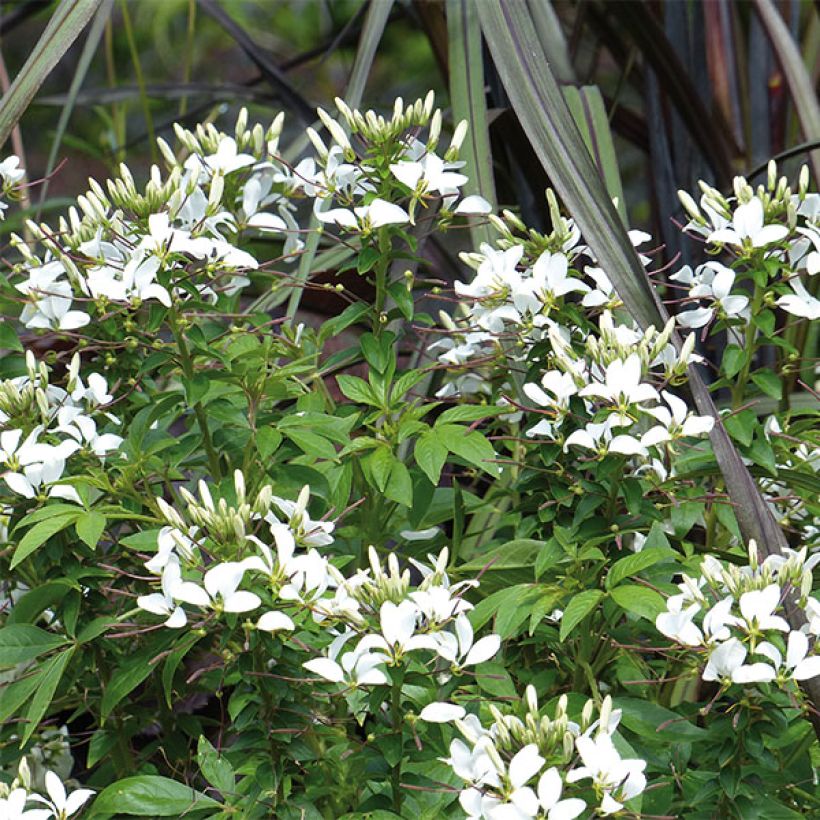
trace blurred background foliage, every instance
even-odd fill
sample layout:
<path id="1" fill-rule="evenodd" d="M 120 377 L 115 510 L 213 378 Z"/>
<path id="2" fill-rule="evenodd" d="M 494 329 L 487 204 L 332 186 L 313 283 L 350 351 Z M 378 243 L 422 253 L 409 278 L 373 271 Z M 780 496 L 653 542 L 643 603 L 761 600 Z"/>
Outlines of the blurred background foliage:
<path id="1" fill-rule="evenodd" d="M 312 120 L 311 108 L 344 94 L 358 57 L 375 48 L 372 65 L 365 65 L 364 106 L 387 109 L 397 95 L 413 100 L 433 87 L 444 106 L 452 89 L 459 117 L 465 109 L 457 78 L 483 70 L 492 167 L 499 205 L 516 208 L 530 225 L 543 229 L 550 221 L 543 193 L 549 182 L 507 98 L 475 18 L 478 0 L 102 0 L 97 15 L 60 60 L 21 120 L 17 144 L 22 145 L 31 181 L 51 175 L 48 184 L 31 187 L 32 212 L 60 210 L 84 186 L 88 175 L 101 180 L 126 156 L 133 172 L 145 174 L 156 157 L 152 136 L 171 137 L 171 124 L 215 120 L 227 128 L 242 105 L 248 105 L 252 120 L 269 121 L 277 110 L 285 109 L 294 141 Z M 820 22 L 817 3 L 807 0 L 736 2 L 732 0 L 514 0 L 527 6 L 544 53 L 566 94 L 611 194 L 623 192 L 621 211 L 630 226 L 647 230 L 663 244 L 656 268 L 679 256 L 690 262 L 691 244 L 682 244 L 676 222 L 684 219 L 676 195 L 677 188 L 693 189 L 701 177 L 727 190 L 735 173 L 754 174 L 770 156 L 786 155 L 785 171 L 807 159 L 806 142 L 819 137 L 808 133 L 772 35 L 759 12 L 762 5 L 772 5 L 785 23 L 815 92 L 820 74 Z M 6 85 L 19 72 L 58 4 L 28 0 L 0 3 L 0 45 Z M 2 225 L 3 234 L 20 227 L 19 215 Z M 467 22 L 461 36 L 453 36 L 457 17 Z"/>

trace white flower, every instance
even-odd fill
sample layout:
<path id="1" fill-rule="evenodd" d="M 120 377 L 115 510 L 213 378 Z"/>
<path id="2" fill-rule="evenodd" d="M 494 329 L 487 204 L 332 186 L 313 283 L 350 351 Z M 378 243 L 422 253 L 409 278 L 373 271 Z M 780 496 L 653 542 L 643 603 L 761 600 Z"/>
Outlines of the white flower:
<path id="1" fill-rule="evenodd" d="M 625 360 L 615 359 L 607 367 L 605 373 L 605 383 L 593 382 L 580 390 L 579 395 L 583 397 L 589 396 L 602 398 L 621 407 L 659 398 L 657 391 L 652 385 L 641 382 L 641 361 L 638 353 L 632 353 Z"/>
<path id="2" fill-rule="evenodd" d="M 182 628 L 187 622 L 187 617 L 183 608 L 177 604 L 172 593 L 181 581 L 181 575 L 179 565 L 176 559 L 165 564 L 161 580 L 162 592 L 137 597 L 137 607 L 154 614 L 168 616 L 164 625 L 170 628 Z"/>
<path id="3" fill-rule="evenodd" d="M 731 227 L 721 228 L 710 233 L 706 240 L 713 244 L 728 244 L 737 246 L 750 245 L 754 248 L 761 248 L 784 239 L 790 233 L 785 225 L 764 225 L 764 211 L 762 202 L 755 196 L 747 203 L 740 205 L 734 210 Z"/>
<path id="4" fill-rule="evenodd" d="M 484 786 L 497 787 L 501 785 L 499 774 L 487 749 L 493 746 L 493 742 L 491 738 L 485 735 L 478 738 L 472 750 L 460 739 L 452 740 L 450 747 L 450 757 L 444 760 L 462 780 L 479 787 Z"/>
<path id="5" fill-rule="evenodd" d="M 542 809 L 547 813 L 547 820 L 572 820 L 584 811 L 586 804 L 583 800 L 576 798 L 561 800 L 561 796 L 563 784 L 559 772 L 555 767 L 551 767 L 541 775 L 537 788 L 538 799 Z"/>
<path id="6" fill-rule="evenodd" d="M 741 595 L 739 601 L 740 610 L 749 630 L 759 631 L 773 629 L 786 632 L 790 632 L 790 627 L 784 618 L 774 615 L 774 611 L 778 607 L 781 597 L 781 588 L 776 584 L 772 584 L 761 590 L 754 590 Z"/>
<path id="7" fill-rule="evenodd" d="M 700 629 L 693 621 L 695 616 L 700 610 L 700 605 L 696 603 L 683 610 L 672 610 L 659 614 L 656 618 L 656 628 L 664 635 L 686 646 L 700 646 L 703 642 L 703 634 Z M 668 605 L 672 602 L 671 598 Z"/>
<path id="8" fill-rule="evenodd" d="M 441 632 L 436 634 L 437 646 L 437 651 L 440 656 L 451 663 L 456 670 L 460 670 L 467 666 L 480 664 L 488 660 L 498 652 L 501 644 L 501 636 L 494 634 L 488 635 L 473 643 L 474 631 L 467 615 L 459 615 L 454 622 L 455 634 L 448 632 Z"/>
<path id="9" fill-rule="evenodd" d="M 77 789 L 68 794 L 60 778 L 53 771 L 48 771 L 45 776 L 45 783 L 49 799 L 42 798 L 38 795 L 32 795 L 30 799 L 46 804 L 53 811 L 55 820 L 64 820 L 77 812 L 94 794 L 93 790 L 85 789 Z"/>
<path id="10" fill-rule="evenodd" d="M 526 785 L 543 767 L 545 760 L 538 752 L 537 744 L 531 743 L 519 750 L 511 760 L 506 774 L 501 772 L 509 787 L 504 793 L 505 801 L 500 801 L 484 814 L 491 820 L 526 820 L 535 816 L 539 808 L 539 801 L 533 789 Z"/>
<path id="11" fill-rule="evenodd" d="M 375 648 L 383 649 L 395 660 L 399 660 L 403 654 L 419 649 L 438 650 L 438 643 L 435 637 L 429 634 L 414 634 L 416 628 L 419 611 L 415 603 L 410 600 L 406 600 L 397 605 L 389 600 L 381 604 L 380 613 L 381 635 L 368 636 Z"/>
<path id="12" fill-rule="evenodd" d="M 641 438 L 641 443 L 646 447 L 683 437 L 694 437 L 709 433 L 714 425 L 714 419 L 710 416 L 699 416 L 689 412 L 687 405 L 683 400 L 664 390 L 661 394 L 668 406 L 669 410 L 662 406 L 651 408 L 644 408 L 644 412 L 655 418 L 661 423 L 645 433 Z"/>
<path id="13" fill-rule="evenodd" d="M 648 455 L 646 448 L 634 437 L 627 435 L 612 436 L 613 417 L 611 415 L 607 420 L 601 423 L 588 423 L 585 428 L 574 431 L 564 442 L 564 452 L 571 444 L 595 451 L 600 457 L 609 453 L 615 453 L 623 455 Z"/>
<path id="14" fill-rule="evenodd" d="M 25 175 L 25 170 L 20 167 L 20 159 L 15 155 L 11 155 L 0 163 L 0 173 L 5 183 L 13 185 L 21 180 Z"/>
<path id="15" fill-rule="evenodd" d="M 814 320 L 820 319 L 820 301 L 809 293 L 799 278 L 793 278 L 789 283 L 794 294 L 781 296 L 775 303 L 787 312 L 798 317 Z"/>
<path id="16" fill-rule="evenodd" d="M 807 680 L 820 675 L 820 656 L 813 654 L 809 655 L 809 641 L 806 635 L 799 631 L 793 631 L 789 634 L 785 664 L 786 676 L 798 681 Z M 768 642 L 762 642 L 756 647 L 755 652 L 770 659 L 779 675 L 783 662 L 782 654 L 774 645 Z"/>
<path id="17" fill-rule="evenodd" d="M 469 195 L 461 200 L 453 212 L 454 214 L 467 216 L 472 215 L 484 215 L 492 212 L 492 207 L 491 203 L 479 195 Z"/>
<path id="18" fill-rule="evenodd" d="M 221 610 L 226 612 L 239 613 L 250 611 L 261 605 L 261 599 L 255 593 L 238 590 L 246 568 L 242 562 L 224 562 L 213 567 L 206 572 L 203 579 L 204 589 L 193 582 L 178 582 L 169 589 L 170 595 L 176 600 L 198 606 Z"/>
<path id="19" fill-rule="evenodd" d="M 702 677 L 704 681 L 732 680 L 735 673 L 743 664 L 747 655 L 747 648 L 736 638 L 732 638 L 718 645 L 711 653 Z"/>
<path id="20" fill-rule="evenodd" d="M 584 765 L 569 772 L 565 781 L 572 783 L 582 779 L 591 778 L 597 788 L 603 790 L 604 795 L 600 809 L 603 814 L 611 814 L 623 808 L 623 803 L 642 793 L 646 784 L 646 779 L 643 773 L 647 762 L 637 759 L 623 759 L 617 751 L 608 732 L 602 730 L 594 740 L 587 735 L 576 738 L 576 748 Z"/>
<path id="21" fill-rule="evenodd" d="M 34 799 L 35 795 L 29 796 L 23 788 L 18 788 L 11 791 L 6 798 L 0 797 L 0 819 L 5 820 L 48 820 L 54 816 L 52 811 L 48 809 L 25 809 L 26 804 L 30 799 Z"/>
<path id="22" fill-rule="evenodd" d="M 410 223 L 410 215 L 401 207 L 376 197 L 369 205 L 355 208 L 353 210 L 338 208 L 322 211 L 318 206 L 321 200 L 316 200 L 317 205 L 314 209 L 314 213 L 318 220 L 324 223 L 333 223 L 339 226 L 357 230 L 367 231 L 388 225 Z"/>
<path id="23" fill-rule="evenodd" d="M 410 189 L 417 196 L 422 196 L 429 192 L 435 192 L 444 195 L 457 194 L 460 187 L 469 180 L 465 175 L 450 170 L 456 164 L 446 162 L 432 152 L 428 152 L 417 162 L 403 160 L 390 165 L 390 170 L 394 177 Z"/>
<path id="24" fill-rule="evenodd" d="M 390 682 L 383 670 L 379 668 L 388 658 L 383 654 L 370 652 L 360 643 L 356 650 L 349 651 L 342 656 L 339 663 L 337 659 L 344 645 L 353 636 L 352 631 L 336 637 L 328 649 L 328 656 L 314 659 L 304 663 L 303 667 L 333 683 L 345 682 L 352 687 L 372 685 L 386 685 Z"/>
<path id="25" fill-rule="evenodd" d="M 239 153 L 235 139 L 225 135 L 218 144 L 216 153 L 203 157 L 193 154 L 185 162 L 185 168 L 197 171 L 205 169 L 215 173 L 226 175 L 236 170 L 256 163 L 254 156 Z"/>

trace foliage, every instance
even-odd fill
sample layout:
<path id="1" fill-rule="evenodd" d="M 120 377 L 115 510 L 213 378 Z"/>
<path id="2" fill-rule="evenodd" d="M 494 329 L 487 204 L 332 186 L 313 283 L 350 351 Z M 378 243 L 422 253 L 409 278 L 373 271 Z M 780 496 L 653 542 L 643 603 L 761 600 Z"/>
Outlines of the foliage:
<path id="1" fill-rule="evenodd" d="M 0 812 L 11 817 L 418 817 L 552 818 L 581 816 L 797 817 L 815 814 L 820 614 L 813 571 L 818 561 L 817 409 L 812 344 L 820 311 L 820 201 L 805 167 L 791 183 L 772 161 L 762 185 L 736 176 L 730 190 L 702 183 L 698 198 L 682 190 L 683 236 L 709 256 L 647 275 L 657 257 L 651 235 L 594 215 L 606 184 L 594 174 L 562 188 L 567 166 L 551 145 L 547 164 L 564 199 L 547 189 L 544 225 L 480 184 L 490 169 L 467 120 L 448 124 L 432 93 L 380 113 L 339 99 L 303 131 L 279 113 L 264 127 L 242 109 L 229 132 L 208 121 L 156 141 L 158 161 L 143 178 L 124 164 L 102 184 L 95 181 L 52 223 L 19 219 L 8 277 L 0 287 L 0 580 Z M 718 446 L 732 453 L 788 548 L 751 539 L 747 521 L 761 510 L 740 510 Z M 532 41 L 530 12 L 506 20 L 482 9 L 484 35 Z M 475 59 L 479 23 L 461 3 L 448 3 L 465 56 Z M 0 163 L 4 201 L 20 200 L 28 191 L 18 156 Z M 583 145 L 570 117 L 598 98 L 586 92 L 552 114 L 571 145 Z M 464 237 L 474 239 L 446 278 L 431 250 Z M 674 315 L 667 322 L 642 321 L 641 298 L 656 311 L 659 289 Z M 304 309 L 315 293 L 336 299 L 340 308 L 322 319 Z M 283 77 L 254 52 L 256 60 L 301 117 Z M 363 30 L 376 37 L 388 18 L 384 8 L 368 16 Z M 474 66 L 465 65 L 457 88 L 480 88 Z M 708 402 L 689 402 L 709 372 Z M 535 117 L 513 98 L 526 134 Z M 482 100 L 465 107 L 486 128 Z M 506 83 L 520 69 L 508 61 L 500 70 Z M 353 95 L 368 72 L 358 64 Z M 603 121 L 590 114 L 587 136 Z"/>

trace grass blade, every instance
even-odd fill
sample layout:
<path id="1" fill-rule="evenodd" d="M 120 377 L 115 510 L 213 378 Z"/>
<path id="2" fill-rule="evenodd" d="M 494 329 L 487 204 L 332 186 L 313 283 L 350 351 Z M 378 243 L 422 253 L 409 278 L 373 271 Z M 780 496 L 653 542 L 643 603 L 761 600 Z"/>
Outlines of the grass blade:
<path id="1" fill-rule="evenodd" d="M 99 6 L 101 0 L 65 0 L 56 9 L 38 42 L 9 89 L 0 102 L 0 146 L 5 142 L 43 82 L 87 24 Z"/>
<path id="2" fill-rule="evenodd" d="M 617 209 L 624 226 L 628 225 L 627 215 L 623 189 L 606 108 L 600 90 L 597 86 L 586 86 L 579 89 L 573 86 L 563 87 L 564 96 L 577 127 L 605 185 L 610 199 L 617 199 Z"/>
<path id="3" fill-rule="evenodd" d="M 488 128 L 484 75 L 482 57 L 482 39 L 477 7 L 471 0 L 447 0 L 448 55 L 450 99 L 454 123 L 465 119 L 471 124 L 459 156 L 465 163 L 465 174 L 470 178 L 464 190 L 469 194 L 481 194 L 496 210 L 496 197 Z M 488 225 L 477 224 L 471 227 L 471 233 L 476 247 L 482 242 L 490 242 L 492 234 Z"/>
<path id="4" fill-rule="evenodd" d="M 770 0 L 755 0 L 755 8 L 773 46 L 785 75 L 805 140 L 810 143 L 820 138 L 820 105 L 810 77 L 803 62 L 799 49 L 784 21 Z M 820 180 L 820 151 L 816 150 L 810 154 L 810 161 L 815 182 Z"/>
<path id="5" fill-rule="evenodd" d="M 92 60 L 95 55 L 107 21 L 112 9 L 114 0 L 103 0 L 92 22 L 68 92 L 63 102 L 54 137 L 47 161 L 43 184 L 41 190 L 39 203 L 41 207 L 47 197 L 50 175 L 54 168 L 57 157 L 67 125 L 76 105 L 78 95 Z M 39 210 L 33 221 L 39 222 Z"/>
<path id="6" fill-rule="evenodd" d="M 352 109 L 360 106 L 368 77 L 370 73 L 375 55 L 393 6 L 393 0 L 370 0 L 365 17 L 353 68 L 348 83 L 345 100 Z"/>

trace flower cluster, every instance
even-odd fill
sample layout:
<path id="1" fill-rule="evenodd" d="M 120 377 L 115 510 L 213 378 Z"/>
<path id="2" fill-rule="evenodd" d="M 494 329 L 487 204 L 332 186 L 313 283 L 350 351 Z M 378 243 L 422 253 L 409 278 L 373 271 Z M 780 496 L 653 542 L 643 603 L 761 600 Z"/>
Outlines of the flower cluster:
<path id="1" fill-rule="evenodd" d="M 80 499 L 75 488 L 62 482 L 68 459 L 84 455 L 94 457 L 99 463 L 117 451 L 123 439 L 114 433 L 101 433 L 98 428 L 106 423 L 119 425 L 118 419 L 103 409 L 113 401 L 105 378 L 97 373 L 91 373 L 85 382 L 79 373 L 80 358 L 77 354 L 72 359 L 65 388 L 49 383 L 49 370 L 42 361 L 38 364 L 30 351 L 26 355 L 27 374 L 0 382 L 0 459 L 4 484 L 16 495 L 28 499 L 62 498 L 79 503 Z"/>
<path id="2" fill-rule="evenodd" d="M 759 185 L 755 190 L 742 176 L 734 179 L 734 197 L 727 197 L 703 182 L 700 206 L 685 192 L 680 192 L 681 201 L 691 219 L 686 228 L 716 250 L 728 250 L 738 262 L 758 261 L 755 270 L 767 272 L 767 281 L 762 286 L 758 282 L 759 304 L 776 305 L 794 316 L 812 319 L 820 318 L 820 301 L 808 291 L 802 277 L 816 275 L 820 270 L 820 195 L 808 192 L 808 167 L 802 169 L 796 193 L 791 190 L 785 177 L 778 178 L 776 164 L 770 162 L 767 185 Z M 685 309 L 677 317 L 680 326 L 692 328 L 705 327 L 717 319 L 727 325 L 748 323 L 752 312 L 749 295 L 736 289 L 737 272 L 716 260 L 712 260 L 694 269 L 686 265 L 669 278 L 688 290 Z"/>
<path id="3" fill-rule="evenodd" d="M 702 436 L 712 430 L 713 418 L 692 414 L 683 400 L 661 386 L 683 374 L 689 363 L 698 359 L 692 351 L 694 339 L 691 335 L 678 353 L 669 341 L 673 326 L 671 320 L 660 334 L 653 327 L 643 333 L 632 326 L 615 323 L 611 313 L 604 310 L 599 320 L 598 333 L 588 332 L 582 348 L 572 345 L 572 335 L 555 327 L 548 328 L 553 368 L 544 372 L 540 383 L 525 383 L 522 390 L 545 417 L 526 434 L 561 443 L 565 451 L 570 447 L 578 447 L 599 458 L 611 454 L 642 458 L 664 479 L 669 469 L 661 459 L 678 440 Z M 564 423 L 571 418 L 574 423 L 583 419 L 586 423 L 567 433 Z"/>
<path id="4" fill-rule="evenodd" d="M 296 502 L 274 496 L 269 486 L 263 487 L 251 504 L 247 499 L 244 476 L 237 470 L 234 475 L 236 505 L 229 505 L 223 497 L 216 504 L 205 481 L 199 484 L 199 500 L 183 488 L 181 493 L 188 504 L 186 518 L 161 498 L 156 501 L 168 524 L 158 533 L 156 554 L 145 563 L 146 569 L 160 577 L 161 591 L 138 597 L 137 604 L 142 610 L 167 617 L 165 627 L 182 628 L 188 621 L 185 604 L 218 616 L 222 613 L 247 613 L 259 609 L 265 602 L 306 607 L 334 584 L 329 563 L 314 547 L 332 543 L 332 523 L 311 520 L 306 510 L 310 490 L 306 486 Z M 295 628 L 292 618 L 277 610 L 268 610 L 257 620 L 257 628 L 267 631 Z M 258 592 L 240 588 L 248 572 L 256 575 Z"/>
<path id="5" fill-rule="evenodd" d="M 579 724 L 568 719 L 566 695 L 560 698 L 553 718 L 541 715 L 534 687 L 528 686 L 522 702 L 524 715 L 503 714 L 494 706 L 489 706 L 494 722 L 486 729 L 476 715 L 456 716 L 455 723 L 466 740 L 454 739 L 450 746 L 450 757 L 445 761 L 466 784 L 458 799 L 467 817 L 494 820 L 540 818 L 569 820 L 580 815 L 592 802 L 601 816 L 620 812 L 625 803 L 641 794 L 646 786 L 645 760 L 622 757 L 614 740 L 621 712 L 612 708 L 612 699 L 607 695 L 601 706 L 599 718 L 593 721 L 594 701 L 587 701 Z M 566 786 L 576 796 L 563 797 Z"/>
<path id="6" fill-rule="evenodd" d="M 705 650 L 708 658 L 702 679 L 709 681 L 718 681 L 725 685 L 777 682 L 781 686 L 790 681 L 802 681 L 820 675 L 820 657 L 816 646 L 820 630 L 820 604 L 811 596 L 813 567 L 820 561 L 820 554 L 807 558 L 806 548 L 799 551 L 788 550 L 785 556 L 771 555 L 759 564 L 756 543 L 751 541 L 749 566 L 725 568 L 715 557 L 707 556 L 701 564 L 701 575 L 697 580 L 684 575 L 679 594 L 669 597 L 666 612 L 657 615 L 656 626 L 660 632 L 684 646 Z M 808 623 L 799 631 L 791 628 L 785 617 L 785 598 L 791 594 L 797 598 L 796 606 L 804 610 Z"/>
<path id="7" fill-rule="evenodd" d="M 370 569 L 361 569 L 348 579 L 336 573 L 338 585 L 332 598 L 315 602 L 317 615 L 343 626 L 343 631 L 335 636 L 324 657 L 305 662 L 305 668 L 334 683 L 343 682 L 350 687 L 389 683 L 382 666 L 400 665 L 411 652 L 424 651 L 437 660 L 437 668 L 443 677 L 458 674 L 467 666 L 474 666 L 492 658 L 500 647 L 500 636 L 488 635 L 476 641 L 467 613 L 473 606 L 462 597 L 464 591 L 478 584 L 470 580 L 451 584 L 446 572 L 449 552 L 446 548 L 437 556 L 429 556 L 432 567 L 413 561 L 414 568 L 421 576 L 421 582 L 412 585 L 410 568 L 401 571 L 395 554 L 388 555 L 386 572 L 380 561 L 376 550 L 370 547 Z"/>
<path id="8" fill-rule="evenodd" d="M 32 790 L 31 775 L 26 761 L 24 757 L 19 766 L 17 775 L 10 785 L 0 783 L 0 817 L 4 820 L 65 820 L 77 814 L 94 794 L 93 790 L 81 788 L 68 792 L 62 779 L 53 771 L 46 771 L 44 782 L 47 797 Z M 46 808 L 26 808 L 32 804 Z"/>
<path id="9" fill-rule="evenodd" d="M 380 227 L 414 223 L 417 207 L 427 208 L 434 201 L 440 205 L 442 220 L 457 215 L 480 215 L 490 213 L 490 204 L 480 196 L 462 196 L 461 189 L 469 179 L 459 171 L 465 163 L 457 160 L 458 151 L 466 133 L 467 122 L 459 123 L 443 159 L 436 152 L 441 133 L 442 115 L 439 109 L 434 110 L 434 95 L 431 91 L 426 98 L 406 106 L 401 98 L 396 100 L 392 116 L 389 120 L 371 111 L 352 110 L 343 100 L 336 98 L 336 104 L 344 125 L 319 108 L 319 116 L 333 139 L 328 148 L 315 131 L 308 128 L 308 134 L 317 152 L 316 160 L 304 160 L 296 169 L 297 184 L 307 196 L 315 197 L 314 215 L 321 222 L 366 235 Z M 425 126 L 428 130 L 427 142 L 422 142 L 415 133 Z"/>

